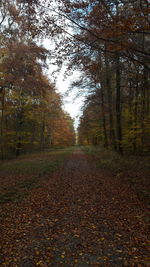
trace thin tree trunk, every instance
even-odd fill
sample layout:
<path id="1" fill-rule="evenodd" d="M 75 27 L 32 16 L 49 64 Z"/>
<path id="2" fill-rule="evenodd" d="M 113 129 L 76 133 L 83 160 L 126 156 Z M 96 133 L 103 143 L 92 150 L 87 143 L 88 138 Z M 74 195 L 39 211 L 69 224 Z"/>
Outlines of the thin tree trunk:
<path id="1" fill-rule="evenodd" d="M 3 128 L 4 124 L 3 126 L 4 122 L 4 113 L 5 99 L 5 91 L 3 88 L 3 91 L 1 93 L 2 97 L 1 104 L 2 105 L 1 112 L 1 130 L 0 128 L 1 136 L 1 158 L 3 161 L 4 157 L 4 138 L 3 133 L 4 135 L 3 131 L 5 130 Z"/>
<path id="2" fill-rule="evenodd" d="M 141 125 L 142 133 L 141 137 L 142 151 L 144 150 L 144 145 L 145 129 L 145 124 L 146 108 L 146 84 L 147 86 L 146 79 L 146 75 L 145 70 L 144 68 L 143 75 L 144 80 L 143 83 L 141 93 L 142 100 L 140 101 L 142 101 L 141 104 Z"/>
<path id="3" fill-rule="evenodd" d="M 33 129 L 31 138 L 30 147 L 30 151 L 32 154 L 33 150 L 33 144 L 35 140 L 36 129 L 36 125 L 34 120 L 32 123 L 32 129 Z"/>
<path id="4" fill-rule="evenodd" d="M 103 131 L 104 139 L 104 147 L 107 148 L 108 148 L 108 139 L 106 127 L 106 122 L 105 111 L 105 107 L 104 92 L 104 84 L 102 80 L 101 82 L 101 88 L 99 89 L 100 91 L 100 98 L 101 102 L 100 100 L 101 106 L 102 122 Z M 101 68 L 102 64 L 101 55 L 99 52 L 99 58 L 100 66 L 98 70 L 98 81 L 100 80 L 101 74 Z"/>
<path id="5" fill-rule="evenodd" d="M 21 133 L 23 122 L 23 110 L 21 107 L 21 111 L 20 109 L 18 116 L 17 129 L 17 133 L 16 131 L 17 135 L 17 139 L 16 150 L 16 156 L 20 156 L 22 147 L 22 138 Z"/>
<path id="6" fill-rule="evenodd" d="M 106 122 L 105 111 L 104 96 L 103 84 L 102 83 L 100 92 L 101 94 L 101 105 L 102 119 L 103 130 L 104 138 L 104 147 L 107 148 L 108 148 L 108 140 L 106 126 Z"/>
<path id="7" fill-rule="evenodd" d="M 21 136 L 18 136 L 17 141 L 16 152 L 16 156 L 20 156 L 21 152 L 22 146 Z"/>
<path id="8" fill-rule="evenodd" d="M 44 145 L 44 141 L 45 135 L 44 137 L 45 125 L 45 114 L 44 112 L 43 117 L 41 128 L 40 142 L 40 150 L 42 150 Z"/>
<path id="9" fill-rule="evenodd" d="M 121 101 L 121 78 L 120 65 L 120 61 L 118 53 L 116 56 L 116 124 L 117 140 L 117 149 L 120 154 L 123 154 L 122 141 L 122 118 Z"/>
<path id="10" fill-rule="evenodd" d="M 110 143 L 111 147 L 113 147 L 116 151 L 116 142 L 114 126 L 113 110 L 112 103 L 112 91 L 110 79 L 110 71 L 108 59 L 107 52 L 105 52 L 105 57 L 106 73 L 106 82 L 107 96 L 108 104 L 109 120 L 109 131 Z"/>
<path id="11" fill-rule="evenodd" d="M 128 105 L 129 112 L 128 123 L 129 131 L 131 129 L 133 120 L 133 114 L 132 110 L 133 106 L 132 103 L 133 105 L 132 100 L 133 102 L 132 89 L 132 84 L 130 80 L 129 90 Z"/>
<path id="12" fill-rule="evenodd" d="M 134 126 L 133 124 L 134 130 L 134 136 L 133 145 L 134 153 L 138 152 L 137 151 L 137 119 L 138 103 L 138 82 L 139 84 L 138 77 L 138 72 L 137 74 L 136 79 L 137 85 L 136 83 L 135 96 L 134 111 Z"/>
<path id="13" fill-rule="evenodd" d="M 145 125 L 146 111 L 146 92 L 148 84 L 147 77 L 147 71 L 145 67 L 144 66 L 143 75 L 143 81 L 141 94 L 142 98 L 142 114 L 141 119 L 142 117 L 141 124 L 142 133 L 141 137 L 142 151 L 144 150 L 145 129 Z M 142 40 L 142 49 L 144 52 L 145 48 L 145 36 L 143 33 Z"/>

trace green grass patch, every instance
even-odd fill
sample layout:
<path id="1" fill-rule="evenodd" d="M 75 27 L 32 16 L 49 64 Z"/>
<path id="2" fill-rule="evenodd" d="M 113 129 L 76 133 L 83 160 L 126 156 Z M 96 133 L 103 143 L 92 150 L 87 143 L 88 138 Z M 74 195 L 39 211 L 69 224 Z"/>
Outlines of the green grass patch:
<path id="1" fill-rule="evenodd" d="M 6 191 L 6 192 L 0 194 L 0 204 L 3 204 L 9 202 L 19 202 L 23 200 L 26 195 L 26 192 L 24 192 L 17 190 L 15 187 L 10 189 L 8 188 Z"/>
<path id="2" fill-rule="evenodd" d="M 81 150 L 83 150 L 86 154 L 90 155 L 94 155 L 101 151 L 102 148 L 98 147 L 100 146 L 80 146 Z"/>
<path id="3" fill-rule="evenodd" d="M 16 160 L 12 160 L 5 162 L 0 165 L 0 174 L 11 175 L 9 174 L 18 175 L 22 174 L 29 175 L 33 175 L 40 176 L 48 174 L 52 171 L 53 171 L 58 167 L 60 163 L 62 163 L 66 156 L 73 151 L 74 147 L 70 148 L 47 152 L 42 154 L 36 154 L 36 158 L 34 154 L 30 157 Z M 55 159 L 53 159 L 53 155 Z"/>
<path id="4" fill-rule="evenodd" d="M 81 149 L 87 154 L 93 156 L 93 157 L 96 161 L 97 167 L 101 169 L 110 171 L 113 175 L 119 179 L 123 179 L 131 184 L 132 186 L 135 190 L 138 196 L 143 198 L 149 202 L 150 200 L 150 181 L 149 177 L 150 171 L 150 158 L 149 156 L 145 157 L 135 156 L 121 156 L 117 153 L 113 151 L 104 149 L 105 148 L 99 147 L 89 146 L 81 147 Z"/>
<path id="5" fill-rule="evenodd" d="M 31 190 L 35 188 L 38 188 L 39 186 L 39 184 L 38 184 L 36 179 L 34 178 L 30 178 L 32 179 L 25 179 L 19 182 L 18 181 L 18 186 L 21 188 L 29 190 Z"/>
<path id="6" fill-rule="evenodd" d="M 27 158 L 21 158 L 17 160 L 12 160 L 2 163 L 0 167 L 0 174 L 3 178 L 7 177 L 7 182 L 1 190 L 0 197 L 0 205 L 9 202 L 19 202 L 23 200 L 30 192 L 32 190 L 42 186 L 42 181 L 45 179 L 50 179 L 52 173 L 63 163 L 66 158 L 74 149 L 74 147 L 70 147 L 72 148 L 61 149 L 54 151 L 47 152 L 42 154 L 37 154 Z M 13 180 L 13 184 L 12 188 L 10 187 L 11 180 Z M 9 182 L 9 177 L 11 177 Z"/>

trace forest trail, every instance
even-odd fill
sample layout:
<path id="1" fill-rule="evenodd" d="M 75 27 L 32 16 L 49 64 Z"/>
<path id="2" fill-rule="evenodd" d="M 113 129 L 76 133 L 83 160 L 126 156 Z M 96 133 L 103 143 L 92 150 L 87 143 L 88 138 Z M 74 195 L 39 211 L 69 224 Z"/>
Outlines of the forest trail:
<path id="1" fill-rule="evenodd" d="M 17 266 L 22 267 L 43 266 L 41 267 L 52 266 L 56 267 L 62 266 L 66 267 L 73 266 L 85 267 L 92 266 L 149 266 L 150 262 L 148 259 L 149 253 L 148 249 L 147 236 L 148 232 L 147 225 L 143 220 L 143 216 L 145 209 L 142 202 L 139 201 L 136 195 L 128 185 L 113 177 L 110 172 L 100 170 L 96 166 L 95 162 L 87 155 L 77 148 L 65 161 L 62 167 L 53 173 L 51 178 L 43 183 L 42 187 L 36 188 L 33 191 L 23 203 L 16 204 L 10 215 L 2 221 L 2 231 L 1 256 L 2 266 Z"/>

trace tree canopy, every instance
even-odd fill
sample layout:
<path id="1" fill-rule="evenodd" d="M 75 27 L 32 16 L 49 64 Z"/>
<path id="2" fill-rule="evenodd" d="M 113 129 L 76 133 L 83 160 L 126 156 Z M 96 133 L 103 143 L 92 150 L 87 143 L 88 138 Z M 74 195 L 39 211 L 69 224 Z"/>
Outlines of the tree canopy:
<path id="1" fill-rule="evenodd" d="M 1 127 L 0 131 L 1 147 L 1 157 L 4 158 L 23 153 L 31 152 L 50 148 L 53 146 L 67 146 L 75 144 L 75 133 L 73 123 L 73 119 L 62 109 L 62 99 L 55 86 L 45 74 L 45 70 L 47 66 L 46 60 L 51 51 L 46 50 L 43 46 L 39 44 L 39 38 L 43 38 L 47 31 L 46 26 L 42 12 L 42 8 L 39 8 L 39 1 L 7 1 L 1 1 L 1 9 L 0 22 L 1 26 L 0 39 L 1 48 L 0 49 L 0 90 L 1 98 L 0 115 Z"/>

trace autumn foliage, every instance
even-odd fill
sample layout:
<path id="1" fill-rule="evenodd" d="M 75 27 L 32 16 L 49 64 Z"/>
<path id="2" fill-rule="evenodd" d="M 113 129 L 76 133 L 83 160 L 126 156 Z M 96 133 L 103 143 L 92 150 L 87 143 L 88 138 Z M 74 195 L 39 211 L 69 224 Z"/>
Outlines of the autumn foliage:
<path id="1" fill-rule="evenodd" d="M 21 131 L 36 146 L 42 147 L 45 142 L 56 144 L 61 143 L 58 139 L 68 143 L 74 134 L 70 128 L 70 121 L 66 114 L 61 113 L 57 103 L 61 102 L 59 95 L 54 88 L 55 86 L 48 82 L 43 71 L 46 66 L 46 57 L 51 57 L 59 71 L 65 60 L 68 65 L 66 76 L 77 70 L 81 72 L 81 80 L 72 83 L 77 91 L 77 95 L 82 91 L 86 97 L 83 112 L 79 127 L 79 143 L 84 144 L 102 144 L 106 147 L 116 150 L 121 154 L 128 152 L 143 154 L 149 151 L 150 137 L 150 120 L 149 61 L 150 57 L 149 48 L 150 43 L 149 34 L 149 4 L 147 0 L 135 1 L 98 0 L 79 1 L 75 0 L 43 1 L 36 0 L 32 1 L 24 1 L 20 0 L 10 1 L 1 1 L 1 13 L 0 17 L 1 33 L 0 37 L 1 47 L 0 69 L 1 103 L 1 143 L 10 143 L 10 137 L 6 141 L 6 130 L 9 135 L 7 117 L 10 111 L 5 110 L 12 105 L 19 108 L 19 118 L 21 122 L 24 111 L 19 102 L 14 102 L 13 97 L 30 98 L 30 105 L 42 123 L 34 123 L 42 128 L 35 130 L 39 137 L 34 139 L 34 133 L 26 134 L 26 127 L 17 122 L 17 126 L 10 127 L 10 135 L 15 136 L 15 144 L 21 142 L 17 139 L 23 138 L 17 133 Z M 55 44 L 55 49 L 50 47 L 49 52 L 39 44 L 45 38 L 50 38 Z M 58 102 L 54 101 L 57 107 L 48 104 L 46 111 L 42 114 L 46 104 L 54 98 L 58 95 Z M 47 123 L 47 113 L 54 111 L 49 118 L 51 122 Z M 59 130 L 63 129 L 64 138 Z M 46 136 L 43 136 L 42 129 L 44 129 Z M 3 150 L 4 144 L 0 150 L 3 155 Z M 16 123 L 11 117 L 11 123 Z M 28 141 L 23 141 L 31 147 Z M 66 138 L 66 131 L 70 137 Z M 35 129 L 34 124 L 29 126 Z M 48 127 L 51 131 L 48 135 Z M 22 103 L 27 101 L 22 99 Z M 50 94 L 52 98 L 48 99 Z"/>
<path id="2" fill-rule="evenodd" d="M 44 74 L 47 67 L 46 60 L 50 52 L 42 46 L 37 44 L 37 40 L 34 40 L 33 35 L 37 35 L 37 27 L 39 30 L 39 24 L 35 23 L 37 14 L 35 11 L 36 3 L 34 0 L 30 7 L 27 3 L 22 3 L 18 0 L 18 5 L 9 1 L 8 2 L 2 1 L 1 6 L 1 27 L 0 41 L 1 45 L 0 52 L 0 92 L 1 96 L 0 117 L 1 127 L 0 131 L 1 147 L 1 157 L 4 158 L 23 153 L 31 152 L 49 148 L 56 145 L 59 146 L 73 145 L 75 141 L 75 135 L 73 125 L 73 121 L 69 115 L 62 109 L 62 100 L 60 95 L 57 91 L 54 84 Z M 36 28 L 33 29 L 34 24 Z"/>
<path id="3" fill-rule="evenodd" d="M 87 92 L 86 100 L 83 109 L 83 114 L 80 121 L 79 132 L 79 142 L 82 144 L 98 144 L 102 143 L 105 147 L 112 148 L 122 154 L 123 152 L 144 153 L 150 151 L 150 109 L 149 72 L 150 68 L 149 63 L 150 58 L 149 47 L 150 43 L 149 32 L 149 6 L 148 1 L 118 1 L 114 0 L 110 1 L 105 0 L 101 1 L 73 1 L 65 0 L 66 18 L 71 21 L 72 28 L 74 29 L 72 37 L 68 36 L 68 42 L 70 39 L 70 46 L 67 51 L 70 59 L 69 69 L 80 69 L 81 73 L 81 80 L 72 84 L 75 88 L 81 91 Z"/>

